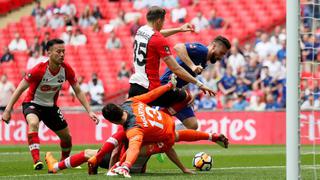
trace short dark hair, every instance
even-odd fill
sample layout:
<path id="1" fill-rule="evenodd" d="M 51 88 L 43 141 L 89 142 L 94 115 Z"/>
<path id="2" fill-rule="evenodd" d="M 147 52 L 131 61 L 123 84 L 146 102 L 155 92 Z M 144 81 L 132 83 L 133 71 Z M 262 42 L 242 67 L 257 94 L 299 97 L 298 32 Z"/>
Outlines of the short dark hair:
<path id="1" fill-rule="evenodd" d="M 212 41 L 215 42 L 216 42 L 220 44 L 225 46 L 228 50 L 231 48 L 231 45 L 228 39 L 224 37 L 219 35 L 220 36 L 218 36 Z"/>
<path id="2" fill-rule="evenodd" d="M 165 9 L 162 8 L 157 6 L 153 6 L 149 8 L 146 16 L 147 17 L 147 21 L 149 22 L 153 22 L 159 19 L 164 19 L 165 17 L 166 12 Z"/>
<path id="3" fill-rule="evenodd" d="M 49 40 L 46 45 L 46 49 L 47 51 L 53 46 L 56 44 L 64 44 L 64 41 L 60 39 L 51 39 L 53 40 Z"/>
<path id="4" fill-rule="evenodd" d="M 120 122 L 123 115 L 123 111 L 118 105 L 111 103 L 109 103 L 103 107 L 102 112 L 103 117 L 111 122 Z"/>

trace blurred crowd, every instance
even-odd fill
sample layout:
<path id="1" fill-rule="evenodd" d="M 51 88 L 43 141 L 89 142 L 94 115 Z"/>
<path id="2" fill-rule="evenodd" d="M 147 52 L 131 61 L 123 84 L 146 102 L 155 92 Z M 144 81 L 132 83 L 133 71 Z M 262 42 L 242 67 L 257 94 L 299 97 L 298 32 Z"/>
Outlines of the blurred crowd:
<path id="1" fill-rule="evenodd" d="M 201 109 L 247 110 L 252 111 L 278 110 L 286 107 L 286 89 L 285 85 L 286 81 L 286 37 L 285 28 L 277 26 L 272 33 L 263 32 L 259 30 L 256 34 L 256 38 L 251 42 L 240 45 L 237 39 L 232 39 L 232 47 L 230 51 L 222 61 L 208 67 L 204 73 L 197 78 L 201 81 L 218 92 L 217 97 L 210 97 L 204 94 L 191 84 L 189 88 L 193 94 L 197 97 L 195 102 L 195 107 Z"/>

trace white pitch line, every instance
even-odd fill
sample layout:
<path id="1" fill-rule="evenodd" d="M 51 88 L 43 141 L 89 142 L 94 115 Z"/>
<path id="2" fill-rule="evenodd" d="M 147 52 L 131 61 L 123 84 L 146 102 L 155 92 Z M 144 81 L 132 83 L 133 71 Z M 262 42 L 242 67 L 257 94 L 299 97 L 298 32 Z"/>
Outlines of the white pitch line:
<path id="1" fill-rule="evenodd" d="M 215 168 L 211 169 L 214 171 L 219 170 L 235 170 L 254 169 L 284 169 L 287 167 L 285 166 L 251 166 L 249 167 L 231 167 Z M 0 176 L 0 178 L 7 178 L 24 177 L 39 177 L 54 176 L 58 175 L 60 176 L 62 175 L 67 176 L 72 175 L 87 174 L 84 172 L 80 172 L 82 173 L 73 173 L 65 174 L 61 173 L 53 174 L 29 174 L 10 176 Z M 304 165 L 300 168 L 305 169 L 320 169 L 320 165 L 312 166 L 314 165 Z M 179 171 L 176 169 L 162 169 L 162 170 L 167 172 L 162 173 L 167 173 L 169 171 Z M 104 173 L 98 173 L 101 174 L 106 174 Z M 161 173 L 163 172 L 158 172 L 156 173 Z M 151 170 L 150 173 L 153 173 Z"/>

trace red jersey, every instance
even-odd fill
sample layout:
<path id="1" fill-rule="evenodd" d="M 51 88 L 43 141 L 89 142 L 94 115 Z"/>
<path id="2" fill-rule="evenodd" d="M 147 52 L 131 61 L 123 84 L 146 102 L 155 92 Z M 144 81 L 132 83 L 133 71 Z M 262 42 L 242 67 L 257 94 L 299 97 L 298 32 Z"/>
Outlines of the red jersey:
<path id="1" fill-rule="evenodd" d="M 134 68 L 135 72 L 130 78 L 129 82 L 138 84 L 150 90 L 160 86 L 160 77 L 159 73 L 160 63 L 160 59 L 171 55 L 171 52 L 168 43 L 163 35 L 159 32 L 154 30 L 149 26 L 146 25 L 139 28 L 135 36 L 134 47 Z"/>
<path id="2" fill-rule="evenodd" d="M 57 72 L 51 72 L 48 65 L 49 61 L 46 62 L 40 63 L 30 70 L 26 75 L 24 79 L 29 83 L 29 89 L 25 98 L 24 102 L 31 102 L 43 106 L 52 106 L 56 105 L 56 104 L 62 84 L 67 80 L 73 86 L 77 81 L 74 71 L 69 64 L 63 63 L 60 68 Z"/>

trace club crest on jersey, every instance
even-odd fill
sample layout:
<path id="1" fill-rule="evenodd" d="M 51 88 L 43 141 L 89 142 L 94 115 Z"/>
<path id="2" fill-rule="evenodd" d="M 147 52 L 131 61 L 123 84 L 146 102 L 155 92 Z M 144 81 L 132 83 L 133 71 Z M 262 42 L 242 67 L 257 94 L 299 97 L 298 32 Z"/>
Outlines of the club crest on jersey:
<path id="1" fill-rule="evenodd" d="M 167 54 L 171 54 L 170 49 L 168 46 L 164 46 L 164 48 Z"/>
<path id="2" fill-rule="evenodd" d="M 191 44 L 188 46 L 192 49 L 196 48 L 196 46 L 192 44 Z"/>
<path id="3" fill-rule="evenodd" d="M 64 76 L 60 75 L 58 77 L 58 83 L 63 83 L 64 81 Z"/>

